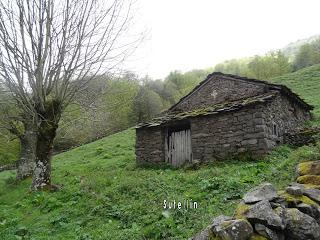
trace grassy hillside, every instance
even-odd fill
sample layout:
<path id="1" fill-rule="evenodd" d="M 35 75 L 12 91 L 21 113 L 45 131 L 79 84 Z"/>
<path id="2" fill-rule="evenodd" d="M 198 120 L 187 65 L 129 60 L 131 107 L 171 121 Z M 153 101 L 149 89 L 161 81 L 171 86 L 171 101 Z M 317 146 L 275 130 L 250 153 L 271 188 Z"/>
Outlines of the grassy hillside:
<path id="1" fill-rule="evenodd" d="M 135 162 L 134 147 L 135 131 L 131 129 L 55 156 L 53 162 L 53 182 L 63 187 L 61 191 L 53 193 L 43 192 L 33 193 L 29 192 L 30 179 L 16 185 L 13 181 L 14 177 L 14 171 L 0 172 L 0 239 L 19 239 L 19 236 L 25 236 L 25 239 L 185 239 L 209 224 L 213 216 L 221 214 L 232 214 L 234 207 L 246 190 L 266 180 L 282 187 L 294 179 L 294 166 L 298 161 L 317 159 L 320 153 L 320 147 L 304 147 L 297 150 L 292 150 L 287 147 L 281 147 L 264 161 L 255 162 L 228 161 L 201 167 L 199 170 L 162 168 L 158 169 L 136 167 Z M 188 198 L 198 202 L 198 209 L 163 211 L 162 207 L 163 199 L 181 201 Z"/>
<path id="2" fill-rule="evenodd" d="M 306 68 L 302 69 L 296 72 L 277 77 L 271 80 L 274 82 L 286 85 L 290 88 L 296 93 L 300 95 L 307 102 L 315 107 L 315 109 L 313 112 L 315 116 L 314 124 L 320 125 L 320 64 Z"/>
<path id="3" fill-rule="evenodd" d="M 265 181 L 273 183 L 279 187 L 283 187 L 294 179 L 294 166 L 301 161 L 320 159 L 320 146 L 307 146 L 294 150 L 284 146 L 277 149 L 263 161 L 256 162 L 240 161 L 231 160 L 204 166 L 196 170 L 187 168 L 175 170 L 170 168 L 140 168 L 136 166 L 134 150 L 135 134 L 133 128 L 125 131 L 55 156 L 53 160 L 53 183 L 58 184 L 62 187 L 60 191 L 52 193 L 45 192 L 29 193 L 30 179 L 18 184 L 14 183 L 14 171 L 0 172 L 0 239 L 185 239 L 191 236 L 210 223 L 213 217 L 220 214 L 231 214 L 242 196 L 248 189 Z M 297 72 L 273 79 L 272 81 L 287 85 L 316 107 L 314 113 L 317 118 L 311 123 L 319 125 L 320 107 L 320 64 Z M 197 201 L 198 209 L 164 211 L 162 207 L 163 200 L 174 200 L 178 201 L 189 200 Z"/>

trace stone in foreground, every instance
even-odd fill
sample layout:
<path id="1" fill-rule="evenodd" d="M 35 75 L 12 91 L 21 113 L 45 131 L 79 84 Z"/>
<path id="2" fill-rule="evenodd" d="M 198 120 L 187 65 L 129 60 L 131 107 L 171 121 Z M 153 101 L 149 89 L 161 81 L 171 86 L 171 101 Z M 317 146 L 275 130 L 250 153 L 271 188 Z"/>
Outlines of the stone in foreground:
<path id="1" fill-rule="evenodd" d="M 258 234 L 267 238 L 267 239 L 278 240 L 284 240 L 285 238 L 283 234 L 275 231 L 268 228 L 262 224 L 257 223 L 257 224 L 254 225 L 255 230 Z"/>
<path id="2" fill-rule="evenodd" d="M 319 224 L 320 222 L 320 208 L 314 205 L 310 205 L 303 203 L 301 203 L 297 205 L 297 209 L 306 214 L 310 216 L 315 219 Z"/>
<path id="3" fill-rule="evenodd" d="M 320 161 L 307 161 L 309 162 L 305 162 L 298 164 L 297 169 L 297 171 L 300 176 L 307 175 L 320 175 Z"/>
<path id="4" fill-rule="evenodd" d="M 303 192 L 303 194 L 307 196 L 311 199 L 319 204 L 320 204 L 320 190 L 318 189 L 305 189 Z"/>
<path id="5" fill-rule="evenodd" d="M 298 186 L 290 186 L 286 188 L 286 192 L 291 195 L 298 196 L 302 196 L 303 194 L 303 188 L 302 188 Z"/>
<path id="6" fill-rule="evenodd" d="M 278 229 L 280 230 L 285 228 L 285 225 L 280 216 L 275 213 L 272 208 L 270 203 L 268 201 L 264 200 L 257 203 L 250 207 L 246 214 L 245 214 L 247 219 L 253 224 L 258 223 L 262 224 L 274 229 Z"/>
<path id="7" fill-rule="evenodd" d="M 297 209 L 295 208 L 289 208 L 291 209 L 286 209 L 285 214 L 285 220 L 287 224 L 285 231 L 285 233 L 287 237 L 287 239 L 294 240 L 319 240 L 320 238 L 320 227 L 316 220 L 311 217 L 308 215 L 303 213 Z"/>
<path id="8" fill-rule="evenodd" d="M 301 184 L 305 184 L 320 185 L 320 175 L 303 175 L 305 176 L 301 176 L 297 178 L 297 182 Z"/>
<path id="9" fill-rule="evenodd" d="M 273 185 L 269 183 L 266 183 L 254 188 L 246 194 L 243 198 L 244 202 L 247 203 L 253 203 L 258 202 L 264 200 L 271 200 L 277 197 L 277 192 Z"/>
<path id="10" fill-rule="evenodd" d="M 253 229 L 249 222 L 243 219 L 237 219 L 235 220 L 230 220 L 221 222 L 218 228 L 216 228 L 217 231 L 213 233 L 220 239 L 223 240 L 247 240 L 253 233 Z"/>

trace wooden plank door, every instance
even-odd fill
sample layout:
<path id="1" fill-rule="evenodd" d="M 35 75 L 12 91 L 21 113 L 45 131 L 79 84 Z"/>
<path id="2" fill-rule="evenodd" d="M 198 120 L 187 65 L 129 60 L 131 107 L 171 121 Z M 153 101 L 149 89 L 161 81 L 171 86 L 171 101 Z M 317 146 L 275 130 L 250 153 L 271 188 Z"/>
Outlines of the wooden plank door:
<path id="1" fill-rule="evenodd" d="M 192 159 L 191 138 L 191 132 L 189 128 L 185 130 L 173 132 L 168 136 L 168 155 L 167 153 L 169 163 L 174 167 L 178 167 L 182 165 L 187 162 L 191 163 Z"/>

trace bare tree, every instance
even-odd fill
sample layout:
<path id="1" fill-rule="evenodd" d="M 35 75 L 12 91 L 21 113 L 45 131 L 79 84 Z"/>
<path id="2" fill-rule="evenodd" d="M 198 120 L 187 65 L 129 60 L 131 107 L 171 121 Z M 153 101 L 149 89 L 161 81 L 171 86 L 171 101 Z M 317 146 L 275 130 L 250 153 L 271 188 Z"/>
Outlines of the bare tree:
<path id="1" fill-rule="evenodd" d="M 8 0 L 0 2 L 0 73 L 3 82 L 11 92 L 25 118 L 34 119 L 37 133 L 35 167 L 33 175 L 32 190 L 51 188 L 51 159 L 53 143 L 61 116 L 64 110 L 73 99 L 76 93 L 82 90 L 95 75 L 111 71 L 131 53 L 142 38 L 128 39 L 126 34 L 132 19 L 131 11 L 132 3 L 124 0 L 114 0 L 110 1 L 88 0 Z"/>

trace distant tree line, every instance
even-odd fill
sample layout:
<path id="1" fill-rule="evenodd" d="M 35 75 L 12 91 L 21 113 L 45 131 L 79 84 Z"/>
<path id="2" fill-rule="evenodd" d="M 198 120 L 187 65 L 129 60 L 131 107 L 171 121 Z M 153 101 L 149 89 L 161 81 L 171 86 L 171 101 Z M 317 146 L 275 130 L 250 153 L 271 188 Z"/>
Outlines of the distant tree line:
<path id="1" fill-rule="evenodd" d="M 268 79 L 288 73 L 310 66 L 320 63 L 320 38 L 308 43 L 306 43 L 300 46 L 297 52 L 291 61 L 288 56 L 280 50 L 270 52 L 262 56 L 257 55 L 253 57 L 247 58 L 236 59 L 228 60 L 224 62 L 217 64 L 214 68 L 215 71 L 244 76 L 253 78 L 264 79 L 268 80 Z"/>

